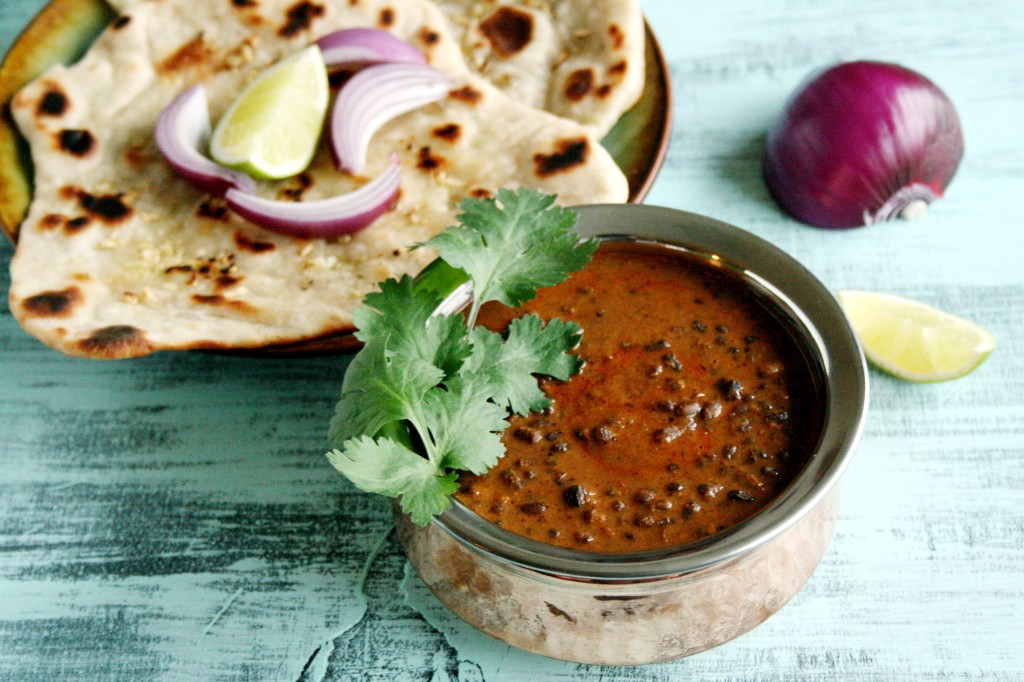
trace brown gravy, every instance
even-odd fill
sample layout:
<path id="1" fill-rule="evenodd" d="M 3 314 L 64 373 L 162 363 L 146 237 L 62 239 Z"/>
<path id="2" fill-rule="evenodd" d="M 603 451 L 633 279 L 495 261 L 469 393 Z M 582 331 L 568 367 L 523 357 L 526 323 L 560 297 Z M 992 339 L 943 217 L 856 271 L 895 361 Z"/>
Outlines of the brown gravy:
<path id="1" fill-rule="evenodd" d="M 818 437 L 821 421 L 817 382 L 796 338 L 765 301 L 737 273 L 702 257 L 654 245 L 606 241 L 586 268 L 516 311 L 496 304 L 485 306 L 479 321 L 493 329 L 503 329 L 514 316 L 528 312 L 577 321 L 584 330 L 578 353 L 587 362 L 582 373 L 568 381 L 544 380 L 542 385 L 554 406 L 544 413 L 513 417 L 503 438 L 508 454 L 484 476 L 462 475 L 457 499 L 481 516 L 513 532 L 548 544 L 606 552 L 628 552 L 688 544 L 736 525 L 765 507 L 795 479 Z"/>

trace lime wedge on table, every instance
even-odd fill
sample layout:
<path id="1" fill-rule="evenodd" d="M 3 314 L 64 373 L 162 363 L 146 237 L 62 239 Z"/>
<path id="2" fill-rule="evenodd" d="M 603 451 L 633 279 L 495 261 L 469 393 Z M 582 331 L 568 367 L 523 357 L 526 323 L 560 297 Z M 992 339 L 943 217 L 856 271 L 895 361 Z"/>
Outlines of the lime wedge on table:
<path id="1" fill-rule="evenodd" d="M 262 178 L 283 178 L 298 174 L 308 166 L 315 152 L 324 120 L 329 98 L 327 72 L 320 49 L 314 45 L 289 56 L 265 70 L 240 93 L 216 125 L 210 143 L 210 154 L 219 163 Z"/>
<path id="2" fill-rule="evenodd" d="M 938 309 L 912 300 L 892 295 L 860 291 L 843 291 L 838 294 L 839 302 L 861 342 L 868 359 L 877 366 L 899 377 L 916 382 L 940 381 L 958 378 L 971 372 L 983 362 L 995 347 L 995 340 L 991 333 L 974 323 Z"/>

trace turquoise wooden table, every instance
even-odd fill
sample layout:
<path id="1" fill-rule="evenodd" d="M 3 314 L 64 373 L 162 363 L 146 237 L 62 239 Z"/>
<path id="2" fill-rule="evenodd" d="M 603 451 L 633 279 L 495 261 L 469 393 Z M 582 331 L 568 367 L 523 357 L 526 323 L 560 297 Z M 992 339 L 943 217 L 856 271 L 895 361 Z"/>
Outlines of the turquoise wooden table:
<path id="1" fill-rule="evenodd" d="M 327 423 L 348 357 L 272 360 L 192 353 L 107 363 L 64 358 L 28 337 L 0 303 L 0 680 L 413 680 L 493 682 L 509 680 L 1023 680 L 1024 676 L 1024 230 L 1019 206 L 1024 187 L 1024 14 L 1016 0 L 979 3 L 878 0 L 681 2 L 644 0 L 643 7 L 667 54 L 675 89 L 675 127 L 668 158 L 647 202 L 699 212 L 745 227 L 798 257 L 832 289 L 857 288 L 902 293 L 972 318 L 993 331 L 1000 345 L 986 364 L 962 381 L 914 386 L 872 370 L 871 413 L 862 443 L 845 477 L 837 535 L 813 578 L 791 603 L 759 628 L 719 648 L 673 663 L 634 668 L 583 667 L 537 657 L 505 646 L 467 627 L 436 601 L 411 571 L 395 539 L 386 503 L 349 488 L 323 459 Z M 967 155 L 946 197 L 920 220 L 840 232 L 802 227 L 776 210 L 760 179 L 764 135 L 788 94 L 812 68 L 857 57 L 904 63 L 936 80 L 957 104 L 966 132 Z M 41 6 L 41 0 L 0 0 L 2 51 Z M 0 290 L 6 291 L 12 246 L 0 239 Z"/>

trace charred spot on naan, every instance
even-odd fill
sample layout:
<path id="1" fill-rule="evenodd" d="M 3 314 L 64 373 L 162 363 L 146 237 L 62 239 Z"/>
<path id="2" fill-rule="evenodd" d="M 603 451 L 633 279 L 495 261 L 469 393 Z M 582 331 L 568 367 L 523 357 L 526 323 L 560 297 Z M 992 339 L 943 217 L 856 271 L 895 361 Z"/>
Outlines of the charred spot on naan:
<path id="1" fill-rule="evenodd" d="M 166 267 L 163 272 L 168 276 L 180 275 L 185 277 L 185 285 L 194 286 L 204 281 L 216 291 L 223 291 L 239 284 L 245 279 L 235 261 L 235 253 L 224 253 L 216 257 L 199 257 L 189 261 L 179 263 Z"/>
<path id="2" fill-rule="evenodd" d="M 113 20 L 111 23 L 111 28 L 116 31 L 124 28 L 130 24 L 131 20 L 131 15 L 121 15 Z"/>
<path id="3" fill-rule="evenodd" d="M 244 280 L 244 277 L 228 274 L 220 274 L 214 281 L 215 290 L 222 291 L 237 286 Z"/>
<path id="4" fill-rule="evenodd" d="M 59 86 L 55 84 L 47 84 L 46 91 L 37 104 L 36 113 L 38 117 L 61 117 L 66 113 L 69 107 L 69 101 L 67 96 Z"/>
<path id="5" fill-rule="evenodd" d="M 450 123 L 434 128 L 432 132 L 433 136 L 450 143 L 454 143 L 457 142 L 461 134 L 461 127 L 455 123 Z"/>
<path id="6" fill-rule="evenodd" d="M 511 57 L 525 49 L 533 39 L 534 18 L 530 13 L 510 6 L 501 6 L 480 23 L 480 30 L 491 44 L 494 52 L 503 57 Z"/>
<path id="7" fill-rule="evenodd" d="M 308 172 L 303 172 L 291 179 L 291 182 L 279 191 L 279 198 L 283 200 L 289 200 L 297 202 L 302 201 L 304 195 L 314 184 L 314 178 L 312 174 Z"/>
<path id="8" fill-rule="evenodd" d="M 483 98 L 483 92 L 468 85 L 451 91 L 448 98 L 470 105 L 477 105 Z"/>
<path id="9" fill-rule="evenodd" d="M 67 217 L 59 214 L 47 214 L 40 219 L 39 226 L 40 231 L 47 232 L 62 227 L 67 220 Z"/>
<path id="10" fill-rule="evenodd" d="M 64 289 L 45 291 L 26 298 L 21 303 L 21 308 L 25 316 L 51 318 L 66 318 L 72 316 L 83 301 L 82 291 L 74 285 Z"/>
<path id="11" fill-rule="evenodd" d="M 422 170 L 427 171 L 431 171 L 436 170 L 442 167 L 446 164 L 447 160 L 443 157 L 434 153 L 429 146 L 422 146 L 417 153 L 417 167 Z"/>
<path id="12" fill-rule="evenodd" d="M 66 221 L 63 227 L 66 234 L 72 236 L 83 231 L 92 224 L 92 220 L 87 216 L 77 216 Z"/>
<path id="13" fill-rule="evenodd" d="M 57 148 L 66 153 L 76 157 L 83 158 L 87 156 L 95 149 L 96 143 L 95 138 L 88 130 L 82 129 L 63 129 L 56 136 L 56 142 Z"/>
<path id="14" fill-rule="evenodd" d="M 261 254 L 274 251 L 278 247 L 272 242 L 260 241 L 249 237 L 239 230 L 233 234 L 234 241 L 239 250 L 254 254 Z"/>
<path id="15" fill-rule="evenodd" d="M 550 154 L 537 153 L 533 157 L 536 175 L 542 178 L 564 172 L 570 171 L 586 162 L 589 152 L 589 144 L 586 137 L 567 139 L 557 141 L 555 151 Z"/>
<path id="16" fill-rule="evenodd" d="M 566 98 L 573 102 L 579 102 L 592 93 L 603 100 L 610 96 L 615 86 L 615 83 L 604 83 L 599 86 L 595 87 L 596 76 L 593 69 L 588 68 L 577 70 L 569 74 L 565 81 L 564 93 Z M 621 81 L 627 71 L 627 62 L 622 60 L 608 68 L 607 72 L 616 82 Z"/>
<path id="17" fill-rule="evenodd" d="M 587 96 L 592 90 L 595 77 L 593 69 L 588 68 L 584 69 L 579 69 L 570 73 L 566 80 L 564 92 L 567 99 L 574 102 L 578 102 Z"/>
<path id="18" fill-rule="evenodd" d="M 622 49 L 625 42 L 625 34 L 621 28 L 616 24 L 610 24 L 608 28 L 608 34 L 612 44 L 612 47 L 617 50 Z"/>
<path id="19" fill-rule="evenodd" d="M 242 9 L 258 7 L 258 2 L 255 0 L 230 0 L 232 6 Z"/>
<path id="20" fill-rule="evenodd" d="M 437 44 L 441 40 L 441 36 L 437 31 L 427 27 L 422 27 L 418 35 L 419 39 L 424 45 L 429 47 Z"/>
<path id="21" fill-rule="evenodd" d="M 196 215 L 200 218 L 222 222 L 228 222 L 230 219 L 230 210 L 225 201 L 221 199 L 213 198 L 209 198 L 202 201 L 196 209 Z"/>
<path id="22" fill-rule="evenodd" d="M 157 73 L 163 76 L 171 76 L 183 71 L 194 69 L 201 69 L 213 63 L 215 59 L 216 50 L 213 46 L 206 42 L 202 33 L 180 47 L 176 51 L 165 58 L 157 65 Z"/>
<path id="23" fill-rule="evenodd" d="M 383 28 L 387 28 L 393 26 L 396 20 L 396 14 L 393 8 L 388 7 L 381 10 L 378 17 L 378 25 Z"/>
<path id="24" fill-rule="evenodd" d="M 39 230 L 43 232 L 62 229 L 67 236 L 73 236 L 82 232 L 92 224 L 92 220 L 87 216 L 82 216 L 70 217 L 59 214 L 51 213 L 43 216 L 38 223 Z"/>
<path id="25" fill-rule="evenodd" d="M 89 215 L 98 219 L 105 224 L 113 225 L 121 223 L 129 219 L 134 213 L 133 209 L 125 201 L 123 194 L 94 195 L 82 189 L 69 186 L 61 188 L 61 195 L 68 199 L 76 199 L 83 210 Z"/>
<path id="26" fill-rule="evenodd" d="M 307 31 L 311 28 L 314 21 L 325 14 L 326 10 L 324 6 L 307 0 L 303 0 L 289 7 L 286 13 L 286 22 L 278 29 L 278 35 L 285 38 L 290 38 Z"/>
<path id="27" fill-rule="evenodd" d="M 79 341 L 77 345 L 79 350 L 88 356 L 103 359 L 116 359 L 139 356 L 153 352 L 156 348 L 141 329 L 128 325 L 113 325 L 98 329 L 85 338 Z"/>
<path id="28" fill-rule="evenodd" d="M 133 168 L 141 170 L 145 168 L 153 162 L 153 158 L 146 152 L 144 147 L 132 146 L 127 149 L 124 153 L 124 158 L 126 163 Z"/>
<path id="29" fill-rule="evenodd" d="M 234 299 L 229 299 L 219 294 L 193 294 L 190 299 L 195 303 L 201 305 L 228 309 L 241 314 L 254 315 L 258 313 L 257 309 L 245 301 Z"/>

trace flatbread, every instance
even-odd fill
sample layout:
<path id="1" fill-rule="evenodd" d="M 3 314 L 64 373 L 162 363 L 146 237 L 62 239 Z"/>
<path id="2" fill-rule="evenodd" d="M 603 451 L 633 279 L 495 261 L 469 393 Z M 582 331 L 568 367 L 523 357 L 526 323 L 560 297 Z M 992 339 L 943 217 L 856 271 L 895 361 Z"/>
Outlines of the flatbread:
<path id="1" fill-rule="evenodd" d="M 198 4 L 185 0 L 137 2 L 110 26 L 78 64 L 54 67 L 15 96 L 11 111 L 30 146 L 35 167 L 34 199 L 21 230 L 11 269 L 10 309 L 25 329 L 49 345 L 71 355 L 102 358 L 133 357 L 164 349 L 255 348 L 304 341 L 352 329 L 351 309 L 380 279 L 419 271 L 434 255 L 428 250 L 408 250 L 455 221 L 457 203 L 468 196 L 487 196 L 502 187 L 532 186 L 557 195 L 562 204 L 626 201 L 628 189 L 623 175 L 589 128 L 514 100 L 468 69 L 444 17 L 432 2 L 410 0 L 400 5 L 375 0 L 314 2 L 236 0 Z M 396 207 L 359 234 L 331 240 L 302 240 L 272 233 L 249 223 L 179 178 L 162 159 L 153 141 L 153 123 L 168 101 L 195 82 L 204 82 L 215 119 L 249 80 L 276 60 L 334 29 L 361 26 L 384 28 L 424 49 L 430 63 L 452 75 L 456 83 L 449 98 L 389 122 L 372 140 L 365 177 L 351 177 L 335 170 L 325 149 L 318 154 L 309 170 L 296 178 L 259 184 L 259 195 L 308 201 L 349 191 L 382 171 L 392 150 L 402 159 L 402 188 Z"/>
<path id="2" fill-rule="evenodd" d="M 471 68 L 518 101 L 579 122 L 589 127 L 599 136 L 604 136 L 614 124 L 640 97 L 644 84 L 644 24 L 639 4 L 633 0 L 436 0 L 448 18 Z"/>
<path id="3" fill-rule="evenodd" d="M 588 127 L 599 137 L 603 137 L 620 117 L 639 100 L 644 86 L 644 21 L 638 0 L 434 0 L 448 20 L 450 29 L 470 68 L 519 102 L 577 121 Z M 108 0 L 112 6 L 123 12 L 144 0 Z"/>

